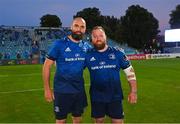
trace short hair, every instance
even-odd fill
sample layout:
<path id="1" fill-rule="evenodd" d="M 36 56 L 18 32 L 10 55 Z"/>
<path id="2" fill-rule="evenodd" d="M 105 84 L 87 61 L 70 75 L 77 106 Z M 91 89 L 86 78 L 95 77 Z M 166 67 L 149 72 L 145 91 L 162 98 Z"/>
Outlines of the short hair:
<path id="1" fill-rule="evenodd" d="M 91 32 L 91 38 L 92 36 L 93 31 L 99 29 L 103 31 L 105 35 L 106 39 L 107 38 L 104 28 L 101 26 L 97 26 L 93 27 L 93 28 Z M 92 39 L 90 39 L 90 42 L 92 42 Z"/>
<path id="2" fill-rule="evenodd" d="M 105 31 L 103 27 L 101 26 L 97 26 L 93 27 L 91 34 L 94 30 L 100 29 L 104 31 L 105 34 Z"/>

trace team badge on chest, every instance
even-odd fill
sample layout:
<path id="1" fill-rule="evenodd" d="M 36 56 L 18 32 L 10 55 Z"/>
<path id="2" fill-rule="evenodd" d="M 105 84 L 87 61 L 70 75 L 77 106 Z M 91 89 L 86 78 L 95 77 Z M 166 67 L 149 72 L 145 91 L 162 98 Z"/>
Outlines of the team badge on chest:
<path id="1" fill-rule="evenodd" d="M 108 55 L 109 57 L 109 59 L 116 59 L 115 55 L 113 53 Z"/>

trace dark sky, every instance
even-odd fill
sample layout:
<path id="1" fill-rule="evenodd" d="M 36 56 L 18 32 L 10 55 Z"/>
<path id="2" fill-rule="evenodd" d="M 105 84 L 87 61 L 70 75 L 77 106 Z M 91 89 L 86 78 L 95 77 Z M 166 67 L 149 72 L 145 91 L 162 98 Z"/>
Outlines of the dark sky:
<path id="1" fill-rule="evenodd" d="M 73 15 L 85 8 L 91 7 L 95 7 L 100 9 L 102 15 L 107 15 L 112 16 L 112 15 L 118 18 L 121 16 L 125 15 L 125 11 L 127 10 L 129 6 L 133 5 L 137 5 L 137 4 L 146 9 L 150 12 L 153 13 L 154 17 L 159 20 L 159 27 L 161 31 L 161 34 L 164 34 L 164 30 L 169 28 L 169 24 L 168 22 L 170 17 L 169 16 L 172 10 L 175 10 L 175 8 L 179 3 L 180 5 L 180 0 L 0 0 L 0 25 L 13 26 L 39 26 L 40 21 L 40 17 L 41 17 L 46 14 L 54 14 L 60 17 L 61 20 L 64 26 L 68 27 L 71 23 Z"/>

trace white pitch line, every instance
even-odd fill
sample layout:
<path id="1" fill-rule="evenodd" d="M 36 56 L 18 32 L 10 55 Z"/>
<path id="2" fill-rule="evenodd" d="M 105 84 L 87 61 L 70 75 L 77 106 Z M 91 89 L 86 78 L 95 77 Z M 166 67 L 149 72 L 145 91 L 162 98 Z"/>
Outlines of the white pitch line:
<path id="1" fill-rule="evenodd" d="M 41 88 L 37 88 L 39 89 L 31 89 L 23 90 L 9 91 L 4 91 L 0 92 L 0 94 L 6 94 L 19 93 L 29 92 L 38 91 L 43 91 L 45 89 Z M 90 86 L 89 84 L 86 84 L 85 87 Z"/>
<path id="2" fill-rule="evenodd" d="M 3 77 L 9 77 L 14 76 L 12 77 L 17 76 L 29 76 L 38 75 L 42 75 L 42 73 L 28 73 L 26 74 L 10 74 L 12 75 L 7 74 L 3 75 L 4 74 L 0 74 L 0 78 Z M 51 72 L 53 74 L 56 72 L 53 72 L 55 71 Z"/>
<path id="3" fill-rule="evenodd" d="M 40 88 L 38 89 L 34 89 L 22 90 L 12 91 L 8 91 L 0 92 L 0 94 L 5 94 L 18 93 L 30 92 L 35 91 L 42 91 L 43 89 L 44 88 Z"/>
<path id="4" fill-rule="evenodd" d="M 23 76 L 30 76 L 41 75 L 41 73 L 32 73 L 28 74 L 20 74 L 8 75 L 0 75 L 0 78 L 12 77 L 16 76 L 20 77 L 21 76 L 25 77 Z"/>

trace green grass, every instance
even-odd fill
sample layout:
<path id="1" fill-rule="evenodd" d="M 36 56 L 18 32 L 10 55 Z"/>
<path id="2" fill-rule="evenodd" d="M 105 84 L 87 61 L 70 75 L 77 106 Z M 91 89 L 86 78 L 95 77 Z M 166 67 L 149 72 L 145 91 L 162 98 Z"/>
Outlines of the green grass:
<path id="1" fill-rule="evenodd" d="M 122 72 L 122 82 L 124 94 L 124 98 L 123 102 L 125 115 L 125 119 L 124 119 L 126 123 L 180 123 L 180 117 L 179 119 L 180 111 L 180 59 L 163 59 L 159 60 L 151 60 L 131 61 L 135 69 L 138 83 L 138 103 L 134 105 L 127 103 L 127 97 L 129 89 L 128 84 L 125 77 Z M 41 76 L 42 65 L 19 65 L 17 66 L 0 66 L 0 123 L 18 123 L 22 122 L 27 123 L 35 123 L 42 122 L 51 123 L 55 122 L 52 103 L 47 103 L 44 99 L 43 89 L 42 74 Z M 90 116 L 90 103 L 88 107 L 87 107 L 83 116 L 83 122 L 93 122 Z M 84 75 L 85 79 L 85 83 L 89 84 L 89 74 L 86 69 Z M 88 103 L 89 101 L 89 85 L 86 85 L 86 90 L 88 97 Z M 13 92 L 18 91 L 28 90 L 30 89 L 37 89 L 39 90 L 24 92 Z M 69 114 L 68 118 L 68 122 L 71 122 L 71 117 Z M 53 67 L 51 79 L 53 79 L 54 69 Z M 13 93 L 4 93 L 12 90 Z M 110 122 L 108 117 L 105 122 Z"/>

